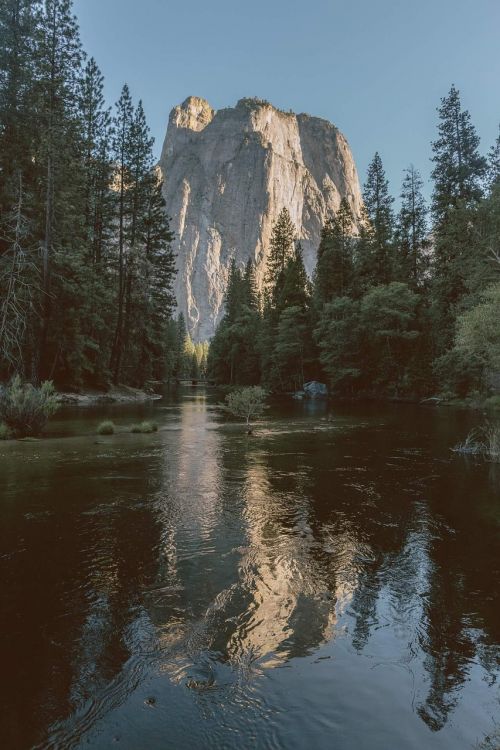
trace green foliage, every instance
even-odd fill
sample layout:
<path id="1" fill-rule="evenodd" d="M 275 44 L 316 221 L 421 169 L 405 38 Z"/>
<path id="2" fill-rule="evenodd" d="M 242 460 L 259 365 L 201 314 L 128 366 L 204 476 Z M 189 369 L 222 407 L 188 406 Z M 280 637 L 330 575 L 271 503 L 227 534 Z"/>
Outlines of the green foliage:
<path id="1" fill-rule="evenodd" d="M 439 393 L 448 395 L 446 400 L 454 395 L 464 399 L 471 390 L 481 388 L 485 362 L 455 348 L 447 351 L 442 355 L 434 360 L 433 366 L 435 381 L 438 385 Z"/>
<path id="2" fill-rule="evenodd" d="M 151 139 L 141 103 L 135 105 L 125 86 L 113 119 L 104 102 L 102 76 L 94 59 L 85 60 L 71 0 L 48 0 L 38 4 L 23 0 L 6 0 L 0 4 L 0 252 L 0 379 L 6 380 L 17 371 L 35 383 L 50 377 L 59 385 L 105 386 L 112 380 L 140 386 L 148 379 L 162 379 L 166 371 L 167 330 L 174 304 L 172 285 L 175 273 L 172 240 L 154 160 Z"/>
<path id="3" fill-rule="evenodd" d="M 372 393 L 397 393 L 409 391 L 409 370 L 413 343 L 419 334 L 414 325 L 418 298 L 406 285 L 399 282 L 392 282 L 391 284 L 374 287 L 358 301 L 345 297 L 338 297 L 324 307 L 315 333 L 320 352 L 320 360 L 335 392 L 352 393 L 354 388 Z"/>
<path id="4" fill-rule="evenodd" d="M 0 420 L 15 437 L 35 436 L 40 434 L 49 418 L 58 410 L 58 404 L 56 400 L 54 387 L 52 381 L 44 381 L 39 388 L 23 382 L 16 374 L 8 385 L 0 389 Z"/>
<path id="5" fill-rule="evenodd" d="M 361 375 L 362 357 L 361 351 L 362 341 L 362 336 L 359 301 L 344 297 L 337 297 L 323 307 L 315 333 L 320 353 L 320 361 L 334 391 L 341 393 L 352 393 Z"/>
<path id="6" fill-rule="evenodd" d="M 299 306 L 291 306 L 284 309 L 280 316 L 274 346 L 274 361 L 276 365 L 276 373 L 280 380 L 281 390 L 300 390 L 305 382 L 304 370 L 307 342 L 308 320 L 306 312 Z"/>
<path id="7" fill-rule="evenodd" d="M 131 433 L 138 434 L 148 434 L 153 433 L 158 431 L 158 427 L 157 423 L 149 421 L 143 421 L 142 423 L 136 424 L 131 427 Z"/>
<path id="8" fill-rule="evenodd" d="M 153 152 L 153 143 L 141 102 L 135 103 L 126 84 L 112 114 L 105 105 L 102 75 L 94 59 L 86 60 L 70 0 L 5 0 L 0 3 L 0 337 L 0 380 L 5 382 L 16 373 L 35 383 L 49 379 L 60 385 L 107 386 L 111 381 L 140 386 L 149 380 L 209 377 L 220 383 L 249 386 L 261 383 L 274 390 L 297 388 L 305 380 L 327 378 L 336 393 L 419 394 L 448 390 L 465 399 L 474 390 L 486 397 L 499 383 L 498 284 L 500 233 L 500 137 L 496 141 L 486 161 L 480 153 L 477 133 L 455 87 L 442 99 L 433 156 L 432 226 L 428 227 L 421 177 L 413 166 L 405 172 L 397 218 L 381 158 L 377 152 L 367 171 L 362 217 L 353 217 L 347 198 L 323 228 L 313 286 L 307 278 L 298 237 L 287 207 L 282 208 L 272 231 L 262 300 L 257 289 L 255 265 L 229 266 L 225 311 L 211 345 L 192 341 L 182 316 L 173 320 L 175 263 L 172 240 Z"/>
<path id="9" fill-rule="evenodd" d="M 496 410 L 500 410 L 500 395 L 493 395 L 495 396 L 491 396 L 485 400 L 484 404 L 485 408 Z"/>
<path id="10" fill-rule="evenodd" d="M 342 199 L 338 212 L 323 227 L 312 288 L 306 276 L 296 230 L 285 207 L 274 225 L 268 255 L 262 312 L 254 302 L 250 304 L 244 274 L 233 264 L 230 270 L 225 316 L 218 327 L 209 352 L 209 367 L 213 377 L 220 383 L 263 383 L 271 390 L 288 391 L 308 379 L 328 380 L 334 394 L 414 397 L 446 392 L 471 403 L 483 403 L 488 394 L 500 387 L 499 300 L 498 273 L 500 269 L 500 137 L 490 152 L 488 164 L 479 152 L 479 141 L 468 112 L 462 108 L 458 91 L 453 87 L 439 108 L 438 136 L 433 145 L 433 190 L 431 224 L 423 195 L 423 182 L 417 169 L 411 165 L 405 172 L 398 215 L 393 216 L 393 202 L 380 156 L 377 152 L 369 167 L 363 192 L 364 206 L 360 217 L 353 218 L 348 200 Z"/>
<path id="11" fill-rule="evenodd" d="M 335 217 L 328 219 L 322 230 L 320 244 L 318 250 L 314 289 L 315 303 L 320 306 L 330 301 L 334 297 L 341 297 L 350 292 L 353 282 L 354 265 L 353 252 L 354 245 L 353 230 L 354 219 L 348 202 L 343 198 L 338 212 Z"/>
<path id="12" fill-rule="evenodd" d="M 357 273 L 359 274 L 361 286 L 365 289 L 372 285 L 385 284 L 394 278 L 395 269 L 393 239 L 394 231 L 394 219 L 392 205 L 394 200 L 389 192 L 389 188 L 380 156 L 377 151 L 368 169 L 367 179 L 364 186 L 363 195 L 365 210 L 365 214 L 357 250 Z"/>
<path id="13" fill-rule="evenodd" d="M 211 342 L 207 358 L 207 370 L 209 377 L 219 383 L 244 385 L 259 382 L 260 374 L 259 342 L 261 335 L 261 318 L 255 286 L 255 276 L 253 264 L 249 263 L 242 274 L 233 261 L 230 267 L 225 306 L 225 314 Z"/>
<path id="14" fill-rule="evenodd" d="M 115 426 L 114 422 L 109 420 L 105 420 L 98 425 L 97 430 L 97 434 L 102 436 L 109 435 L 113 435 L 115 432 Z"/>
<path id="15" fill-rule="evenodd" d="M 164 359 L 167 324 L 175 304 L 172 289 L 175 267 L 171 244 L 173 238 L 166 215 L 161 182 L 154 168 L 153 145 L 141 102 L 134 109 L 128 87 L 124 86 L 116 108 L 113 145 L 114 156 L 117 223 L 116 249 L 118 286 L 116 297 L 116 317 L 109 366 L 115 383 L 120 382 L 124 374 L 126 381 L 138 385 L 151 378 L 158 379 L 164 377 Z"/>
<path id="16" fill-rule="evenodd" d="M 283 208 L 280 213 L 274 226 L 271 237 L 269 253 L 267 261 L 266 276 L 266 293 L 269 306 L 273 309 L 279 306 L 281 298 L 284 282 L 285 268 L 295 248 L 296 230 L 292 222 L 287 208 Z"/>
<path id="17" fill-rule="evenodd" d="M 499 126 L 499 133 L 494 144 L 491 148 L 488 157 L 488 165 L 487 169 L 488 181 L 490 189 L 493 190 L 500 182 L 500 124 Z"/>
<path id="18" fill-rule="evenodd" d="M 453 85 L 448 95 L 442 99 L 439 109 L 438 139 L 432 144 L 434 168 L 432 174 L 434 185 L 432 208 L 434 223 L 434 249 L 432 302 L 436 340 L 436 350 L 439 357 L 452 344 L 456 314 L 467 292 L 467 279 L 479 259 L 477 251 L 478 241 L 479 202 L 483 195 L 483 184 L 487 166 L 486 160 L 478 153 L 479 140 L 468 111 L 462 109 L 459 93 Z"/>
<path id="19" fill-rule="evenodd" d="M 401 207 L 398 215 L 396 233 L 397 245 L 396 271 L 399 278 L 411 284 L 412 288 L 419 289 L 425 283 L 429 267 L 429 246 L 427 220 L 427 209 L 422 193 L 423 181 L 417 169 L 412 165 L 406 170 L 401 192 Z"/>
<path id="20" fill-rule="evenodd" d="M 267 278 L 274 279 L 273 283 L 269 282 L 265 302 L 261 327 L 260 346 L 262 381 L 272 390 L 284 391 L 301 387 L 304 381 L 306 369 L 311 351 L 312 330 L 310 313 L 311 290 L 304 265 L 300 243 L 294 241 L 296 231 L 289 221 L 288 213 L 281 212 L 273 229 L 273 250 L 268 261 Z M 282 256 L 283 264 L 276 266 L 275 255 L 275 247 L 286 247 L 286 253 Z"/>
<path id="21" fill-rule="evenodd" d="M 248 427 L 257 416 L 261 415 L 266 407 L 266 391 L 259 386 L 249 386 L 232 392 L 226 396 L 226 403 L 225 410 L 234 416 L 244 418 Z"/>
<path id="22" fill-rule="evenodd" d="M 436 365 L 446 385 L 459 396 L 463 397 L 473 390 L 487 391 L 490 382 L 500 375 L 500 282 L 486 288 L 477 305 L 458 317 L 454 347 L 437 360 Z"/>
<path id="23" fill-rule="evenodd" d="M 11 431 L 7 425 L 3 422 L 0 422 L 0 440 L 8 440 L 12 435 Z"/>
<path id="24" fill-rule="evenodd" d="M 435 165 L 433 171 L 434 187 L 432 207 L 437 226 L 446 221 L 450 209 L 456 208 L 461 205 L 470 205 L 478 201 L 482 195 L 482 181 L 486 172 L 487 162 L 478 152 L 479 138 L 473 125 L 468 111 L 462 109 L 459 92 L 453 85 L 447 96 L 442 98 L 439 110 L 438 138 L 432 143 L 433 155 L 432 160 Z"/>

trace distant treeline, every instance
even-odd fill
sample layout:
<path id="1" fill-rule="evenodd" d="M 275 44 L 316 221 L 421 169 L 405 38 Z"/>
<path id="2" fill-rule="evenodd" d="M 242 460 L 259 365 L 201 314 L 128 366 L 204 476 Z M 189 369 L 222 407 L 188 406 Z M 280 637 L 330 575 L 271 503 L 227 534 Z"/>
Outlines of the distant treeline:
<path id="1" fill-rule="evenodd" d="M 185 341 L 174 350 L 167 349 L 184 325 L 172 320 L 175 265 L 171 245 L 173 239 L 165 212 L 161 181 L 154 168 L 153 143 L 140 101 L 134 104 L 126 84 L 113 111 L 106 107 L 103 95 L 103 78 L 94 60 L 85 57 L 70 0 L 0 0 L 0 382 L 15 373 L 34 382 L 48 378 L 60 385 L 107 385 L 110 381 L 139 385 L 150 379 L 164 378 L 168 367 L 180 367 Z"/>
<path id="2" fill-rule="evenodd" d="M 458 90 L 454 86 L 441 101 L 437 136 L 432 145 L 433 187 L 431 207 L 427 208 L 422 192 L 423 182 L 415 166 L 406 170 L 401 190 L 401 208 L 396 215 L 379 153 L 372 160 L 364 187 L 364 213 L 357 227 L 346 199 L 323 227 L 313 281 L 307 278 L 295 229 L 285 206 L 273 229 L 263 295 L 257 293 L 254 267 L 231 268 L 225 315 L 219 326 L 209 352 L 209 375 L 222 384 L 263 384 L 275 392 L 297 390 L 309 379 L 326 380 L 334 394 L 409 397 L 438 393 L 451 397 L 500 391 L 500 135 L 486 158 L 479 151 L 479 139 L 468 112 L 462 108 Z"/>

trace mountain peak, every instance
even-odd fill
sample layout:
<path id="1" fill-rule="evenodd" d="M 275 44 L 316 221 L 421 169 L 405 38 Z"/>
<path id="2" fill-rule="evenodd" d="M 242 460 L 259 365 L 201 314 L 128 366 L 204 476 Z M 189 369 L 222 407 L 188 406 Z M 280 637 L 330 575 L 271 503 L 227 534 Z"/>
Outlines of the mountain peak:
<path id="1" fill-rule="evenodd" d="M 172 111 L 160 163 L 164 181 L 164 195 L 168 214 L 172 219 L 171 227 L 176 237 L 174 247 L 177 259 L 176 295 L 179 309 L 184 315 L 193 340 L 211 338 L 224 311 L 224 298 L 232 259 L 242 269 L 249 259 L 254 261 L 257 284 L 263 286 L 273 225 L 283 207 L 288 208 L 302 245 L 306 270 L 311 276 L 315 266 L 321 230 L 327 218 L 336 212 L 343 197 L 347 198 L 357 225 L 361 222 L 362 200 L 355 164 L 347 142 L 340 132 L 326 120 L 282 111 L 263 99 L 241 98 L 235 106 L 215 111 L 205 99 L 190 97 Z"/>
<path id="2" fill-rule="evenodd" d="M 204 129 L 212 120 L 215 114 L 215 111 L 206 99 L 195 96 L 188 96 L 182 104 L 176 106 L 171 112 L 169 122 L 178 128 L 186 128 L 198 132 Z"/>

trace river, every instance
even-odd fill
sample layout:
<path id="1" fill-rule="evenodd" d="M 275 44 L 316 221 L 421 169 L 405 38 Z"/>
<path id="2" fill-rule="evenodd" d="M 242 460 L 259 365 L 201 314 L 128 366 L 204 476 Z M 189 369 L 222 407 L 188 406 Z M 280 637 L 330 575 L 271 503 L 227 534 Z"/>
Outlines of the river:
<path id="1" fill-rule="evenodd" d="M 0 528 L 2 677 L 0 734 L 3 748 L 78 748 L 260 750 L 455 750 L 500 747 L 500 466 L 455 455 L 449 450 L 479 419 L 473 414 L 403 405 L 333 405 L 303 402 L 273 404 L 251 437 L 217 408 L 218 394 L 193 387 L 148 405 L 65 408 L 51 422 L 48 437 L 40 442 L 0 442 Z M 155 418 L 161 429 L 153 435 L 132 435 L 124 429 L 139 418 Z M 107 416 L 124 432 L 97 438 L 96 425 Z"/>

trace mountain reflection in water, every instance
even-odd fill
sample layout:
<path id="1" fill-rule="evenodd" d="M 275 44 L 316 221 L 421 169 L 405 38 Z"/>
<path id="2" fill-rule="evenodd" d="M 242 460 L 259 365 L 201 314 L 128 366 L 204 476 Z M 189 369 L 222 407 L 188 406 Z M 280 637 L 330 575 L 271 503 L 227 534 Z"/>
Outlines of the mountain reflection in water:
<path id="1" fill-rule="evenodd" d="M 53 438 L 34 444 L 8 443 L 0 448 L 2 494 L 1 559 L 4 600 L 1 626 L 5 650 L 1 729 L 8 748 L 108 747 L 113 742 L 124 748 L 336 748 L 340 750 L 480 747 L 500 719 L 498 686 L 500 646 L 500 472 L 491 464 L 463 461 L 448 450 L 468 430 L 474 416 L 406 407 L 342 406 L 326 421 L 327 405 L 300 403 L 274 406 L 251 438 L 216 409 L 217 397 L 193 389 L 149 406 L 63 413 L 52 426 Z M 155 435 L 120 434 L 99 440 L 90 434 L 104 414 L 125 425 L 145 416 L 161 423 Z"/>

